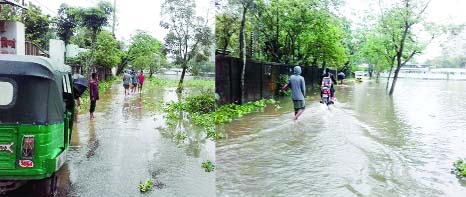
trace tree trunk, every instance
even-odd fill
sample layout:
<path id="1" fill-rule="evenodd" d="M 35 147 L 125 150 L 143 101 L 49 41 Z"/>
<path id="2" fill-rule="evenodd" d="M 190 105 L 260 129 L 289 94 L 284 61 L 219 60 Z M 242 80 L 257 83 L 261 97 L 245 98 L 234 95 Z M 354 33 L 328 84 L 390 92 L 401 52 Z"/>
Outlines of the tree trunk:
<path id="1" fill-rule="evenodd" d="M 149 78 L 151 78 L 154 72 L 153 68 L 151 66 L 149 69 Z M 183 75 L 182 77 L 184 77 Z M 182 80 L 183 80 L 183 79 L 182 78 Z"/>
<path id="2" fill-rule="evenodd" d="M 244 33 L 245 27 L 246 18 L 247 8 L 248 10 L 247 6 L 244 6 L 243 8 L 242 19 L 241 18 L 240 34 L 239 38 L 240 44 L 240 56 L 242 63 L 241 85 L 241 96 L 240 101 L 241 105 L 244 101 L 244 99 L 246 92 L 244 82 L 245 82 L 245 78 L 246 60 L 246 54 L 245 45 L 246 47 L 245 38 L 245 31 Z"/>
<path id="3" fill-rule="evenodd" d="M 388 88 L 390 80 L 391 74 L 393 70 L 393 66 L 395 65 L 392 64 L 390 69 L 389 74 L 387 79 L 386 90 L 388 90 Z"/>
<path id="4" fill-rule="evenodd" d="M 391 97 L 393 94 L 394 90 L 397 80 L 399 69 L 398 67 L 395 71 L 394 77 L 392 83 L 391 88 L 389 94 Z"/>
<path id="5" fill-rule="evenodd" d="M 183 89 L 183 82 L 187 67 L 188 66 L 183 66 L 182 74 L 181 75 L 177 90 L 176 91 L 177 93 L 181 93 Z"/>
<path id="6" fill-rule="evenodd" d="M 389 83 L 392 71 L 393 71 L 394 63 L 395 56 L 393 56 L 392 58 L 391 56 L 390 63 L 391 65 L 388 77 L 387 79 L 386 90 L 388 90 Z"/>
<path id="7" fill-rule="evenodd" d="M 402 49 L 401 47 L 401 52 L 398 52 L 397 59 L 397 67 L 395 71 L 394 76 L 391 87 L 389 93 L 390 96 L 392 96 L 395 88 L 398 76 L 399 70 L 400 72 L 401 64 Z M 403 45 L 400 46 L 403 47 Z"/>

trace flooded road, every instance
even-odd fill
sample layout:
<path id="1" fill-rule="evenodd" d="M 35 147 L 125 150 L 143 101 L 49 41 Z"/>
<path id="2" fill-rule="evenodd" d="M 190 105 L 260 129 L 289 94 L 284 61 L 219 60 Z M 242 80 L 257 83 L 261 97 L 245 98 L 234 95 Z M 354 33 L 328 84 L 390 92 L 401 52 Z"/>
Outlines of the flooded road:
<path id="1" fill-rule="evenodd" d="M 328 109 L 318 102 L 320 96 L 314 90 L 306 101 L 306 110 L 296 125 L 292 123 L 293 112 L 291 103 L 289 98 L 280 99 L 281 110 L 271 105 L 262 112 L 248 115 L 225 126 L 227 138 L 216 143 L 216 191 L 218 196 L 372 196 L 466 196 L 466 183 L 450 173 L 453 161 L 466 157 L 466 82 L 400 80 L 397 85 L 397 90 L 392 99 L 385 94 L 385 83 L 378 84 L 370 81 L 352 85 L 336 87 L 338 102 Z"/>
<path id="2" fill-rule="evenodd" d="M 85 112 L 80 113 L 73 135 L 67 162 L 59 173 L 59 196 L 211 196 L 215 196 L 215 174 L 205 172 L 201 165 L 205 160 L 215 160 L 215 142 L 199 138 L 198 131 L 194 130 L 186 131 L 188 139 L 182 142 L 176 141 L 167 135 L 175 131 L 166 127 L 162 112 L 157 112 L 154 106 L 172 100 L 178 100 L 175 88 L 164 88 L 156 87 L 150 91 L 146 90 L 140 95 L 124 96 L 122 84 L 117 84 L 100 96 L 95 113 L 96 119 L 92 121 L 89 120 L 89 114 Z M 156 189 L 144 195 L 139 192 L 138 184 L 150 178 L 161 182 L 162 189 Z"/>

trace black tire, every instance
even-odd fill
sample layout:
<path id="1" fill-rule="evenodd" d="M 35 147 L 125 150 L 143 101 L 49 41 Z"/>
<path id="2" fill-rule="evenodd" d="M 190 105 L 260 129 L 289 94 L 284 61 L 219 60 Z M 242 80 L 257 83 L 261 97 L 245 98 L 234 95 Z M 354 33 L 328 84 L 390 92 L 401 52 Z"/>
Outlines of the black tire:
<path id="1" fill-rule="evenodd" d="M 41 180 L 34 181 L 32 184 L 32 191 L 35 195 L 33 196 L 44 197 L 55 197 L 57 194 L 58 179 L 55 173 L 52 176 Z"/>
<path id="2" fill-rule="evenodd" d="M 328 97 L 323 97 L 323 103 L 326 105 L 328 105 Z"/>

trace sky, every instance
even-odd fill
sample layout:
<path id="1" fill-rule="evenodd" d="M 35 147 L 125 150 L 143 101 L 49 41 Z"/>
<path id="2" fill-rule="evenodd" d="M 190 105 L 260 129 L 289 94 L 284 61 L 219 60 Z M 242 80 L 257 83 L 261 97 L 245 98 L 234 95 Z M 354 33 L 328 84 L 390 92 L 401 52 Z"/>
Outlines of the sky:
<path id="1" fill-rule="evenodd" d="M 160 14 L 161 10 L 161 4 L 164 0 L 116 0 L 116 11 L 117 19 L 116 38 L 125 41 L 129 41 L 130 37 L 138 29 L 146 31 L 158 39 L 162 41 L 166 34 L 168 33 L 165 29 L 161 28 L 159 24 L 162 18 Z M 72 6 L 89 7 L 97 4 L 99 0 L 25 0 L 31 2 L 36 5 L 40 6 L 45 13 L 55 16 L 59 7 L 62 3 L 66 3 Z M 215 14 L 213 5 L 210 0 L 196 0 L 196 13 L 205 18 L 209 13 L 209 24 L 213 30 L 214 20 L 214 14 Z M 113 4 L 114 0 L 108 0 Z"/>
<path id="2" fill-rule="evenodd" d="M 133 33 L 138 29 L 145 30 L 158 39 L 162 40 L 168 32 L 160 27 L 159 23 L 161 19 L 160 12 L 160 7 L 163 0 L 116 0 L 117 8 L 117 24 L 116 37 L 121 40 L 128 41 Z M 451 23 L 456 24 L 466 24 L 466 0 L 432 0 L 426 12 L 428 20 L 436 23 L 447 24 Z M 344 0 L 345 4 L 341 8 L 340 13 L 355 22 L 361 22 L 360 13 L 365 12 L 374 13 L 380 13 L 379 6 L 379 0 Z M 55 15 L 61 3 L 66 3 L 70 5 L 86 7 L 95 5 L 99 0 L 26 0 L 40 6 L 44 12 L 51 15 Z M 197 7 L 196 12 L 202 16 L 209 15 L 209 25 L 213 28 L 215 24 L 214 19 L 215 11 L 211 0 L 196 0 Z M 433 41 L 427 48 L 422 55 L 416 58 L 421 63 L 426 60 L 441 55 L 440 43 L 444 42 L 446 38 L 442 37 Z M 384 0 L 388 2 L 392 0 Z M 114 0 L 110 0 L 112 3 Z"/>
<path id="3" fill-rule="evenodd" d="M 466 0 L 431 0 L 431 1 L 426 11 L 426 16 L 428 21 L 440 24 L 466 24 Z M 380 13 L 379 0 L 346 0 L 341 12 L 345 16 L 349 18 L 354 22 L 360 22 L 362 19 L 358 17 L 360 15 L 357 13 L 370 13 L 375 12 L 378 14 Z M 424 53 L 416 57 L 416 60 L 420 63 L 422 63 L 429 59 L 432 59 L 443 54 L 442 53 L 440 46 L 441 43 L 446 41 L 447 38 L 444 35 L 433 40 L 431 44 L 425 49 Z M 466 42 L 462 43 L 457 44 L 466 44 Z M 466 32 L 462 33 L 466 34 Z"/>

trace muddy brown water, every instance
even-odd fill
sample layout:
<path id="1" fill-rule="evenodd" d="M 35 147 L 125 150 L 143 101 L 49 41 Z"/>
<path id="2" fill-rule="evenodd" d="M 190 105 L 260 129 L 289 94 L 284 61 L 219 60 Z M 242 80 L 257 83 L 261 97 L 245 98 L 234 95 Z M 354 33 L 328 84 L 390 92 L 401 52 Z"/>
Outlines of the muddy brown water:
<path id="1" fill-rule="evenodd" d="M 372 81 L 336 87 L 338 102 L 328 109 L 318 102 L 317 91 L 311 91 L 307 100 L 307 108 L 300 120 L 294 125 L 291 120 L 293 115 L 292 104 L 289 98 L 279 99 L 281 108 L 269 106 L 262 112 L 251 114 L 224 126 L 227 138 L 216 143 L 216 196 L 449 196 L 466 196 L 466 184 L 451 173 L 452 163 L 457 159 L 466 157 L 466 82 L 456 81 L 435 81 L 399 80 L 394 98 L 387 97 L 385 90 L 385 83 L 378 84 Z"/>

